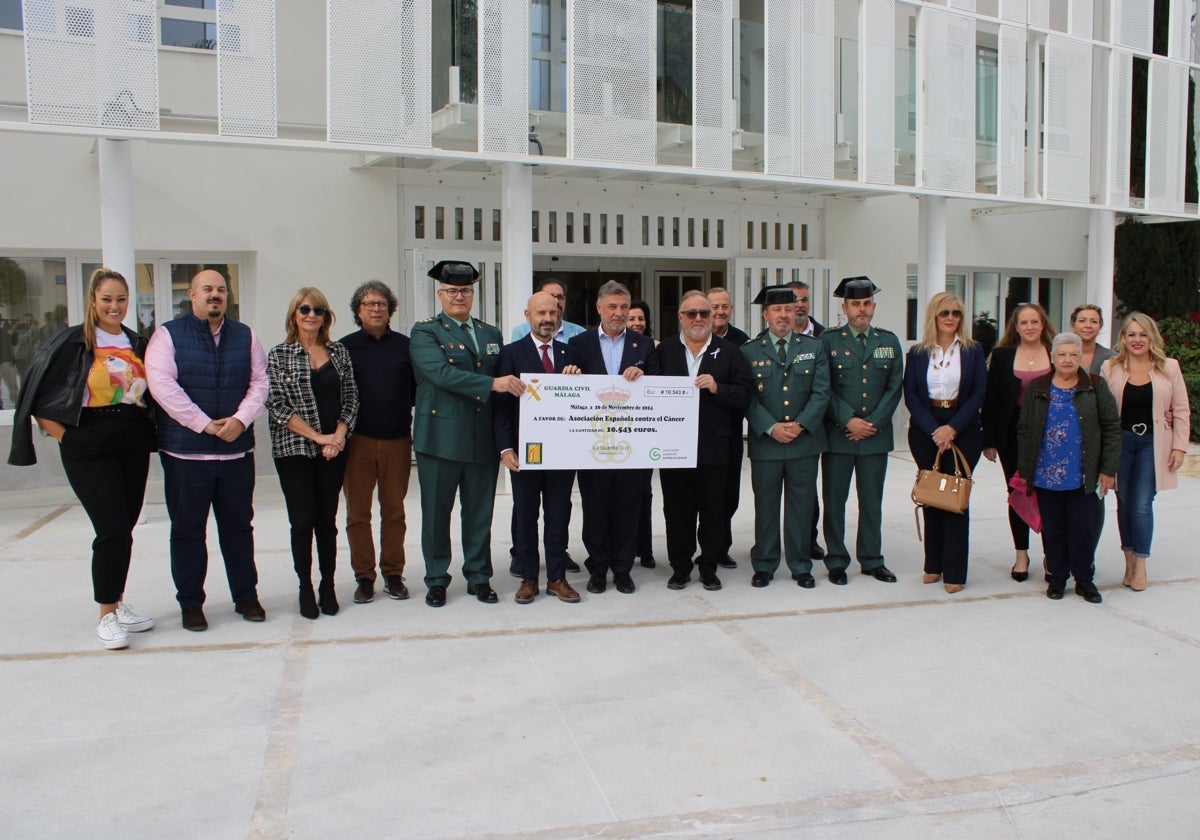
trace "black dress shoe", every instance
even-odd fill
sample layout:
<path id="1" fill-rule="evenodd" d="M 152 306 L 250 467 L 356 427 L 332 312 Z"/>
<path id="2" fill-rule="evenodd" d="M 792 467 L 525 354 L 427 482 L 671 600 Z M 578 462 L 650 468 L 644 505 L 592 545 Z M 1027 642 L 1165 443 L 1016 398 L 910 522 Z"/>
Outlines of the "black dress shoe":
<path id="1" fill-rule="evenodd" d="M 656 561 L 652 554 L 648 554 L 640 557 L 640 564 L 642 567 L 651 569 L 656 568 Z"/>
<path id="2" fill-rule="evenodd" d="M 607 587 L 606 575 L 596 575 L 594 574 L 590 576 L 586 586 L 587 591 L 594 594 L 599 594 L 605 592 Z"/>
<path id="3" fill-rule="evenodd" d="M 568 557 L 565 564 L 565 571 L 572 573 L 577 573 L 581 571 L 580 565 Z"/>
<path id="4" fill-rule="evenodd" d="M 241 615 L 246 621 L 257 622 L 263 622 L 266 618 L 266 614 L 264 609 L 259 602 L 257 598 L 251 598 L 235 604 L 235 612 Z"/>
<path id="5" fill-rule="evenodd" d="M 1017 571 L 1014 564 L 1010 571 L 1010 575 L 1013 580 L 1019 582 L 1023 582 L 1027 581 L 1029 575 L 1028 571 L 1028 567 L 1023 571 Z"/>
<path id="6" fill-rule="evenodd" d="M 816 560 L 824 559 L 826 553 L 823 547 L 815 541 L 810 545 L 810 558 Z"/>
<path id="7" fill-rule="evenodd" d="M 1060 600 L 1064 597 L 1065 589 L 1065 581 L 1052 580 L 1048 585 L 1046 594 L 1049 599 L 1054 600 Z"/>
<path id="8" fill-rule="evenodd" d="M 690 575 L 685 575 L 679 572 L 672 574 L 667 583 L 668 588 L 674 590 L 683 590 L 690 580 Z"/>
<path id="9" fill-rule="evenodd" d="M 1101 594 L 1093 582 L 1076 582 L 1075 593 L 1083 598 L 1089 603 L 1102 603 L 1103 599 Z"/>
<path id="10" fill-rule="evenodd" d="M 726 554 L 723 558 L 717 561 L 717 565 L 722 568 L 729 569 L 737 568 L 738 563 Z"/>
<path id="11" fill-rule="evenodd" d="M 433 586 L 429 588 L 425 600 L 426 604 L 432 607 L 441 607 L 445 605 L 446 601 L 446 586 Z"/>
<path id="12" fill-rule="evenodd" d="M 882 565 L 870 570 L 863 570 L 863 574 L 873 577 L 879 581 L 891 583 L 896 582 L 896 577 L 886 566 Z"/>
<path id="13" fill-rule="evenodd" d="M 202 608 L 198 606 L 196 607 L 183 607 L 181 611 L 182 617 L 182 625 L 184 629 L 195 632 L 201 632 L 207 630 L 208 624 Z"/>
<path id="14" fill-rule="evenodd" d="M 635 584 L 630 574 L 626 573 L 614 573 L 613 578 L 614 585 L 618 592 L 625 594 L 632 594 L 636 589 Z"/>
<path id="15" fill-rule="evenodd" d="M 752 577 L 751 584 L 753 587 L 760 588 L 765 587 L 769 585 L 773 577 L 772 573 L 759 571 L 754 573 Z"/>
<path id="16" fill-rule="evenodd" d="M 812 574 L 808 573 L 799 573 L 797 574 L 793 574 L 793 578 L 796 582 L 798 586 L 802 588 L 811 589 L 815 587 L 815 580 Z"/>
<path id="17" fill-rule="evenodd" d="M 848 577 L 846 571 L 843 569 L 831 569 L 828 574 L 828 578 L 830 582 L 836 585 L 846 585 L 848 582 Z"/>
<path id="18" fill-rule="evenodd" d="M 722 589 L 722 584 L 718 577 L 714 574 L 705 575 L 701 573 L 700 578 L 701 584 L 706 591 L 718 591 Z"/>
<path id="19" fill-rule="evenodd" d="M 483 583 L 468 585 L 467 590 L 468 595 L 474 595 L 479 602 L 493 604 L 498 603 L 498 594 L 491 588 L 489 583 L 483 581 Z"/>

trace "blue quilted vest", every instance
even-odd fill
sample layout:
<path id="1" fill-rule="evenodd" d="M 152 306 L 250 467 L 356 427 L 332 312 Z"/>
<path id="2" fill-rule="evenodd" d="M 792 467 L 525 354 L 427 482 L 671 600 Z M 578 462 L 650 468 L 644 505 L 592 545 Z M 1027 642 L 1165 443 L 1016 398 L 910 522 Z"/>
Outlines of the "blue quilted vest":
<path id="1" fill-rule="evenodd" d="M 208 322 L 190 313 L 163 324 L 160 328 L 168 331 L 174 344 L 179 384 L 197 406 L 214 419 L 228 417 L 235 413 L 249 388 L 251 376 L 251 329 L 245 325 L 225 318 L 219 345 L 214 341 Z M 225 442 L 215 436 L 191 431 L 168 416 L 165 411 L 158 410 L 158 445 L 161 451 L 183 455 L 217 454 L 226 455 L 245 452 L 254 446 L 253 424 L 232 442 Z"/>

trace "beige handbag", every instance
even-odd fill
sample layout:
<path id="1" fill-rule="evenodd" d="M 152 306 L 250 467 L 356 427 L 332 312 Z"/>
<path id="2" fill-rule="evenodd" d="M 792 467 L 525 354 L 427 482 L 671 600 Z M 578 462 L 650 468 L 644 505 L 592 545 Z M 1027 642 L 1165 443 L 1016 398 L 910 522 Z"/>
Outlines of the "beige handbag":
<path id="1" fill-rule="evenodd" d="M 954 472 L 950 474 L 937 470 L 943 453 L 936 457 L 932 468 L 928 469 L 918 468 L 916 480 L 911 495 L 912 500 L 915 505 L 914 515 L 917 521 L 918 539 L 922 538 L 920 525 L 919 508 L 928 506 L 956 514 L 962 514 L 968 510 L 970 493 L 973 482 L 969 465 L 966 458 L 958 447 L 952 443 L 950 448 L 954 458 Z"/>

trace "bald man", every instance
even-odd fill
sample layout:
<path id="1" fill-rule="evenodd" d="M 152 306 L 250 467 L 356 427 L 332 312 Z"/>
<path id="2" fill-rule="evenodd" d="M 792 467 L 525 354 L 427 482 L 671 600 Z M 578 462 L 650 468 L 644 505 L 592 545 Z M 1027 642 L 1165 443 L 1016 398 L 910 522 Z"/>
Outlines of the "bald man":
<path id="1" fill-rule="evenodd" d="M 263 622 L 266 614 L 258 599 L 252 524 L 252 498 L 255 481 L 253 421 L 264 413 L 268 389 L 266 352 L 250 327 L 225 317 L 229 293 L 226 278 L 215 270 L 204 270 L 193 276 L 188 293 L 192 311 L 163 324 L 151 337 L 145 356 L 148 383 L 157 405 L 158 443 L 163 470 L 166 503 L 171 523 L 170 545 L 171 567 L 185 630 L 202 631 L 208 628 L 203 609 L 208 558 L 206 536 L 209 511 L 215 515 L 223 560 L 235 611 L 248 621 Z"/>
<path id="2" fill-rule="evenodd" d="M 566 579 L 570 495 L 575 476 L 575 470 L 521 470 L 517 449 L 520 444 L 520 398 L 507 394 L 497 394 L 493 418 L 496 447 L 506 468 L 510 470 L 513 489 L 512 531 L 514 538 L 513 568 L 522 579 L 514 600 L 520 604 L 530 604 L 539 593 L 540 563 L 537 534 L 540 509 L 544 513 L 544 542 L 546 565 L 546 593 L 569 603 L 579 602 L 580 596 Z M 580 369 L 574 362 L 573 349 L 555 338 L 561 324 L 561 314 L 552 293 L 538 292 L 529 299 L 525 316 L 530 329 L 527 335 L 501 349 L 499 374 L 519 376 L 523 373 L 555 373 L 578 374 Z"/>

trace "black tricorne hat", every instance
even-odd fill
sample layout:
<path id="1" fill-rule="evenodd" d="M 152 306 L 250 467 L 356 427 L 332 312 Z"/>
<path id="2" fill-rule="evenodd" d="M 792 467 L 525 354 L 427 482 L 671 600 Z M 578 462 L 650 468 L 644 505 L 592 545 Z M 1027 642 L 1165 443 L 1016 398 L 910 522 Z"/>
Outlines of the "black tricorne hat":
<path id="1" fill-rule="evenodd" d="M 795 303 L 797 300 L 794 289 L 790 286 L 786 285 L 770 286 L 762 288 L 752 302 L 752 304 L 767 306 L 767 305 L 785 303 Z"/>
<path id="2" fill-rule="evenodd" d="M 428 271 L 427 275 L 445 285 L 462 287 L 475 284 L 480 276 L 478 270 L 471 264 L 465 261 L 445 260 L 437 263 Z"/>
<path id="3" fill-rule="evenodd" d="M 832 293 L 834 297 L 846 299 L 861 299 L 871 297 L 882 290 L 868 276 L 856 276 L 842 279 L 838 286 Z"/>

